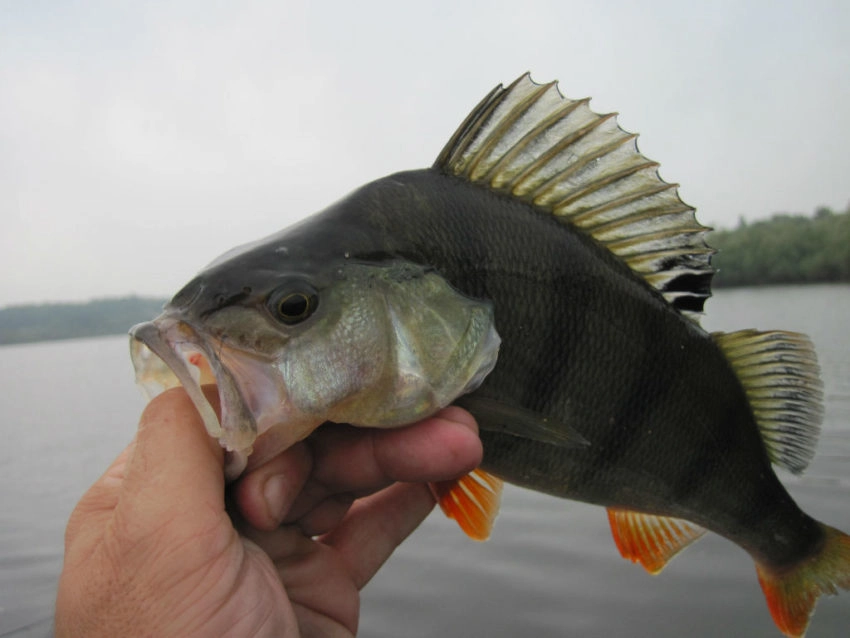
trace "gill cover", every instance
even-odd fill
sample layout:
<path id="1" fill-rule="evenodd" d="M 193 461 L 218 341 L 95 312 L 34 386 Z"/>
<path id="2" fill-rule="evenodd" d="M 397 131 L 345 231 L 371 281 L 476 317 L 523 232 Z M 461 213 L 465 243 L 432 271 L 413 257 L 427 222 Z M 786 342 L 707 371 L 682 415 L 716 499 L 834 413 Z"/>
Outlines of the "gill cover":
<path id="1" fill-rule="evenodd" d="M 492 305 L 488 302 L 470 299 L 453 289 L 439 274 L 402 261 L 379 265 L 348 263 L 341 268 L 342 277 L 322 292 L 319 309 L 306 327 L 289 339 L 277 364 L 293 408 L 300 413 L 321 414 L 325 419 L 372 427 L 391 427 L 414 422 L 445 406 L 459 396 L 477 388 L 496 363 L 500 340 L 494 325 Z"/>

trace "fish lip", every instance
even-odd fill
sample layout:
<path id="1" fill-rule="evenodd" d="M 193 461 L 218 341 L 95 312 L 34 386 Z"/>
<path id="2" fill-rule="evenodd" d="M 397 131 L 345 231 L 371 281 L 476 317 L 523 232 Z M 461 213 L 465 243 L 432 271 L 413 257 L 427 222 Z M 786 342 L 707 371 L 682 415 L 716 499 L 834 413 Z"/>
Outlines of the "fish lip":
<path id="1" fill-rule="evenodd" d="M 182 385 L 198 411 L 209 434 L 218 439 L 222 447 L 237 454 L 238 461 L 229 473 L 239 473 L 258 433 L 257 423 L 233 375 L 223 363 L 220 355 L 221 347 L 212 348 L 200 332 L 182 318 L 173 316 L 167 312 L 153 320 L 135 325 L 129 330 L 131 357 L 136 373 L 136 380 L 150 398 L 170 387 Z M 208 362 L 214 375 L 221 405 L 221 418 L 217 415 L 201 388 L 197 371 L 193 372 L 187 358 L 195 353 L 200 353 Z M 174 376 L 169 380 L 168 371 Z M 163 364 L 169 369 L 164 371 Z"/>

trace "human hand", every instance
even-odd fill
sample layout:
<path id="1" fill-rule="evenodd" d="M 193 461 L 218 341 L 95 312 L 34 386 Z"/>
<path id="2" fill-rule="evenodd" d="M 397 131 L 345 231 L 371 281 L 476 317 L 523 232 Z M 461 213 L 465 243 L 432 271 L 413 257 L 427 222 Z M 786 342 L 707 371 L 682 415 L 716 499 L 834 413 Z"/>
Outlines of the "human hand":
<path id="1" fill-rule="evenodd" d="M 65 563 L 57 591 L 56 638 L 76 636 L 240 636 L 351 636 L 356 633 L 359 611 L 359 592 L 393 551 L 433 508 L 434 500 L 425 482 L 451 479 L 469 472 L 480 462 L 482 450 L 471 415 L 454 406 L 416 425 L 396 430 L 372 430 L 326 425 L 308 439 L 252 469 L 225 490 L 222 449 L 206 432 L 189 398 L 178 388 L 155 398 L 143 412 L 136 438 L 82 498 L 70 518 L 66 532 Z"/>

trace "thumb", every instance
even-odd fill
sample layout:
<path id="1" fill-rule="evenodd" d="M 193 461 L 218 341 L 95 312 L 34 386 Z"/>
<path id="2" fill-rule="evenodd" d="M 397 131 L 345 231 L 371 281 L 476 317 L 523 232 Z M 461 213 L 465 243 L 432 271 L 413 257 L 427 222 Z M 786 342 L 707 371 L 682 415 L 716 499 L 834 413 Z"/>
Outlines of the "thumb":
<path id="1" fill-rule="evenodd" d="M 115 511 L 127 526 L 125 530 L 146 535 L 173 520 L 191 520 L 201 526 L 212 515 L 217 519 L 224 513 L 224 497 L 223 452 L 218 443 L 207 434 L 202 421 L 192 402 L 182 388 L 175 388 L 156 397 L 148 405 L 141 416 L 134 446 L 127 466 L 122 492 Z"/>

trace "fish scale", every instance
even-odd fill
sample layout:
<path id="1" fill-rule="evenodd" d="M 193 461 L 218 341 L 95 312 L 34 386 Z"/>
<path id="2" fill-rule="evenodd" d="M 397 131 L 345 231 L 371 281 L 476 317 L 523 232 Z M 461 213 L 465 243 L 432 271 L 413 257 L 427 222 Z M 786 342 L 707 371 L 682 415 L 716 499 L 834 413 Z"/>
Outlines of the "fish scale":
<path id="1" fill-rule="evenodd" d="M 605 504 L 604 500 L 583 494 L 579 485 L 587 485 L 591 494 L 596 491 L 595 483 L 605 481 L 601 469 L 614 465 L 618 458 L 591 451 L 612 449 L 640 460 L 639 472 L 648 473 L 666 453 L 681 458 L 683 463 L 661 465 L 669 472 L 690 473 L 691 462 L 676 452 L 680 449 L 705 449 L 711 446 L 693 446 L 695 423 L 718 423 L 707 431 L 717 440 L 735 441 L 740 433 L 750 432 L 749 445 L 738 445 L 739 459 L 727 458 L 728 467 L 741 466 L 741 474 L 753 466 L 749 459 L 755 454 L 765 455 L 754 424 L 746 428 L 705 411 L 712 406 L 722 409 L 715 396 L 736 396 L 739 413 L 747 414 L 746 401 L 737 381 L 715 395 L 708 387 L 701 406 L 678 392 L 679 400 L 665 400 L 665 386 L 672 387 L 671 378 L 686 375 L 713 378 L 723 375 L 733 381 L 726 363 L 707 335 L 673 315 L 662 328 L 656 315 L 673 314 L 651 290 L 618 267 L 624 286 L 636 289 L 624 295 L 606 279 L 604 288 L 592 285 L 600 259 L 588 255 L 589 267 L 560 258 L 561 253 L 576 255 L 575 243 L 593 250 L 570 226 L 544 224 L 540 232 L 561 234 L 562 241 L 555 251 L 537 250 L 540 242 L 518 243 L 528 248 L 518 261 L 504 262 L 487 274 L 486 281 L 464 291 L 493 299 L 496 308 L 510 308 L 506 313 L 496 313 L 497 328 L 503 340 L 501 360 L 477 393 L 509 400 L 543 413 L 559 414 L 561 405 L 571 405 L 570 424 L 594 443 L 586 450 L 568 452 L 555 448 L 552 453 L 573 455 L 562 459 L 563 485 L 528 485 L 554 494 Z M 491 445 L 485 416 L 478 416 L 484 427 L 485 466 L 500 475 L 511 475 L 510 466 L 523 456 L 522 445 L 542 445 L 511 438 L 506 442 L 507 454 L 499 454 L 498 435 Z M 493 201 L 484 200 L 477 211 L 464 205 L 463 216 L 479 229 L 476 241 L 486 243 L 491 234 L 487 220 L 496 214 Z M 530 284 L 525 271 L 542 281 L 544 303 L 523 301 L 517 302 L 517 280 Z M 517 228 L 493 232 L 491 254 L 499 255 L 499 243 L 506 237 L 521 236 L 528 230 L 528 221 L 508 212 L 506 219 L 516 219 Z M 428 182 L 440 177 L 426 173 L 392 177 L 394 184 L 407 177 L 422 194 L 435 190 Z M 656 444 L 628 447 L 626 431 L 639 433 L 654 426 Z M 462 288 L 469 275 L 451 272 L 451 264 L 437 264 L 448 280 Z M 693 354 L 684 361 L 670 362 L 682 358 L 680 341 L 669 338 L 674 327 Z M 601 353 L 606 365 L 569 367 L 570 359 L 597 362 Z M 417 222 L 437 210 L 430 204 L 412 216 Z M 440 198 L 452 202 L 464 201 L 465 195 L 443 193 Z M 441 188 L 475 189 L 469 185 L 448 183 Z M 459 213 L 449 208 L 437 214 L 455 218 Z M 690 384 L 681 381 L 683 387 L 702 387 L 701 379 Z M 595 317 L 620 317 L 614 321 L 599 321 Z M 567 368 L 566 375 L 552 374 L 559 368 Z M 709 352 L 719 371 L 711 370 Z M 664 371 L 670 379 L 659 380 L 659 371 Z M 636 368 L 651 374 L 634 375 Z M 517 264 L 516 272 L 509 270 L 509 263 Z M 592 458 L 586 462 L 575 455 Z M 674 476 L 668 483 L 679 484 Z M 413 198 L 422 202 L 424 194 Z M 534 274 L 546 272 L 542 279 Z M 554 284 L 562 281 L 563 290 Z M 534 362 L 531 371 L 525 365 Z"/>

